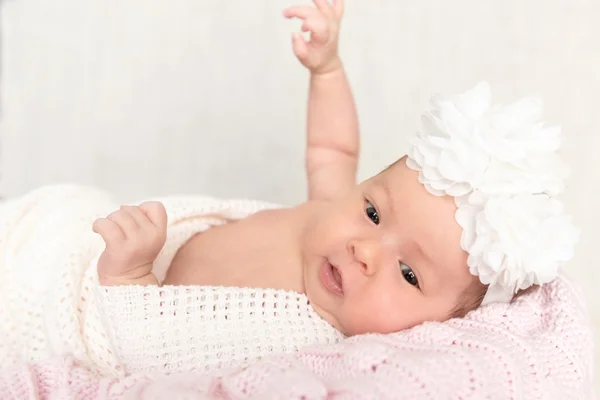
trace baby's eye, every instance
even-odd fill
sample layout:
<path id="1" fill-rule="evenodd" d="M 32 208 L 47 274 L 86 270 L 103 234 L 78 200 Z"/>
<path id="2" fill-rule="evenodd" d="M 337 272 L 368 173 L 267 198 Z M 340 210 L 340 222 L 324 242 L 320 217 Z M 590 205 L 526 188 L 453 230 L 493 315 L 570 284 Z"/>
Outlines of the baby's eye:
<path id="1" fill-rule="evenodd" d="M 375 225 L 379 225 L 380 220 L 378 212 L 374 206 L 368 201 L 366 201 L 365 208 L 365 212 L 367 216 Z"/>
<path id="2" fill-rule="evenodd" d="M 407 282 L 416 287 L 419 288 L 419 283 L 415 274 L 410 267 L 405 264 L 401 263 L 400 264 L 401 270 L 405 279 L 407 280 Z"/>

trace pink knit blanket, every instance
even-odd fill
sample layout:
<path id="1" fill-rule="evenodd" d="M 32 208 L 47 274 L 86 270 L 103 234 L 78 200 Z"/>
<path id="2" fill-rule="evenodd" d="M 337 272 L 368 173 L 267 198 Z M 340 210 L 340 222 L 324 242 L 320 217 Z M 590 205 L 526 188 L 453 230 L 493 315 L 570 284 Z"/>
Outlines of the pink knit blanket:
<path id="1" fill-rule="evenodd" d="M 553 283 L 520 298 L 513 305 L 491 305 L 473 312 L 463 319 L 457 319 L 442 323 L 428 323 L 400 333 L 387 335 L 367 335 L 351 338 L 337 345 L 308 348 L 298 353 L 267 358 L 243 370 L 225 371 L 209 376 L 193 373 L 167 375 L 149 374 L 132 375 L 120 380 L 97 377 L 70 356 L 21 367 L 0 373 L 0 399 L 172 399 L 364 399 L 412 398 L 426 399 L 593 399 L 593 361 L 592 336 L 587 313 L 580 292 L 563 276 Z"/>

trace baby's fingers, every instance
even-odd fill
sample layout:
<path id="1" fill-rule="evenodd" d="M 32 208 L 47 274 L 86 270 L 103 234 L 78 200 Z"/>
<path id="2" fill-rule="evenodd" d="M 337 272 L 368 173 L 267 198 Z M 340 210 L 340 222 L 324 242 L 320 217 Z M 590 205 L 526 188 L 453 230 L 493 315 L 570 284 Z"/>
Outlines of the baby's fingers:
<path id="1" fill-rule="evenodd" d="M 96 233 L 100 235 L 107 244 L 112 243 L 123 240 L 125 237 L 124 233 L 122 230 L 115 222 L 105 218 L 99 218 L 93 223 L 92 230 Z"/>
<path id="2" fill-rule="evenodd" d="M 325 16 L 330 17 L 334 14 L 333 8 L 329 2 L 328 0 L 313 0 L 314 3 L 320 12 L 324 14 Z"/>
<path id="3" fill-rule="evenodd" d="M 307 32 L 307 31 L 311 32 L 311 40 L 319 44 L 327 43 L 329 39 L 329 31 L 327 21 L 325 18 L 320 15 L 316 15 L 308 18 L 304 21 L 301 30 Z"/>
<path id="4" fill-rule="evenodd" d="M 139 227 L 133 217 L 123 209 L 121 209 L 110 214 L 107 219 L 115 223 L 120 227 L 124 234 L 127 239 L 139 232 Z"/>
<path id="5" fill-rule="evenodd" d="M 295 6 L 284 10 L 283 13 L 284 17 L 289 18 L 294 18 L 305 19 L 309 17 L 320 13 L 318 10 L 311 6 Z"/>
<path id="6" fill-rule="evenodd" d="M 142 229 L 149 229 L 154 227 L 148 216 L 144 212 L 140 207 L 132 206 L 121 206 L 121 210 L 122 210 L 131 216 L 131 217 L 135 222 L 138 227 Z"/>
<path id="7" fill-rule="evenodd" d="M 164 206 L 162 203 L 155 201 L 152 201 L 143 203 L 139 206 L 140 210 L 144 212 L 151 222 L 153 224 L 158 228 L 162 230 L 166 230 L 167 224 L 167 214 Z"/>
<path id="8" fill-rule="evenodd" d="M 335 16 L 339 19 L 343 16 L 344 10 L 344 4 L 343 0 L 333 0 L 333 8 Z"/>
<path id="9" fill-rule="evenodd" d="M 303 38 L 302 34 L 298 33 L 294 33 L 292 37 L 292 44 L 293 50 L 297 57 L 302 61 L 306 60 L 309 56 L 308 45 L 304 38 Z"/>

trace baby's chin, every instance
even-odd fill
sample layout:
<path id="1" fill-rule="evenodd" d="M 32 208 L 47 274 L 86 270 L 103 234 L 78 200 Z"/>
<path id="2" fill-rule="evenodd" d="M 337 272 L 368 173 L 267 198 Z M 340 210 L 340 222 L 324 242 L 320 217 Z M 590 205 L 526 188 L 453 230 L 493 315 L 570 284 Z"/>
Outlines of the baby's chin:
<path id="1" fill-rule="evenodd" d="M 314 296 L 310 296 L 310 290 L 306 290 L 306 295 L 309 301 L 311 306 L 316 313 L 324 320 L 337 330 L 346 336 L 350 336 L 345 328 L 336 317 L 333 312 L 328 311 L 323 307 L 318 303 L 320 302 L 315 301 Z"/>

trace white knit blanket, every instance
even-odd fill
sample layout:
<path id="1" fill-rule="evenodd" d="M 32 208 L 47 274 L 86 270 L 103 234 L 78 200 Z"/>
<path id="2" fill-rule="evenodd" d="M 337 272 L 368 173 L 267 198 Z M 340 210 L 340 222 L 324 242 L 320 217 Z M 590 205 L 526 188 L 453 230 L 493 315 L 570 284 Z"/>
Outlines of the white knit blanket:
<path id="1" fill-rule="evenodd" d="M 246 366 L 268 354 L 292 352 L 309 345 L 335 343 L 344 337 L 315 313 L 304 295 L 280 290 L 194 286 L 136 286 L 102 287 L 97 282 L 96 261 L 104 246 L 100 237 L 91 231 L 92 221 L 119 208 L 106 193 L 92 188 L 72 186 L 48 186 L 0 205 L 0 370 L 25 362 L 36 362 L 67 353 L 105 375 L 121 376 L 127 373 L 150 371 L 209 371 L 221 368 Z M 274 205 L 248 200 L 222 201 L 205 197 L 172 197 L 163 199 L 169 218 L 167 241 L 154 266 L 155 273 L 161 281 L 178 248 L 194 234 L 222 222 L 205 216 L 218 214 L 230 219 L 238 219 Z"/>

